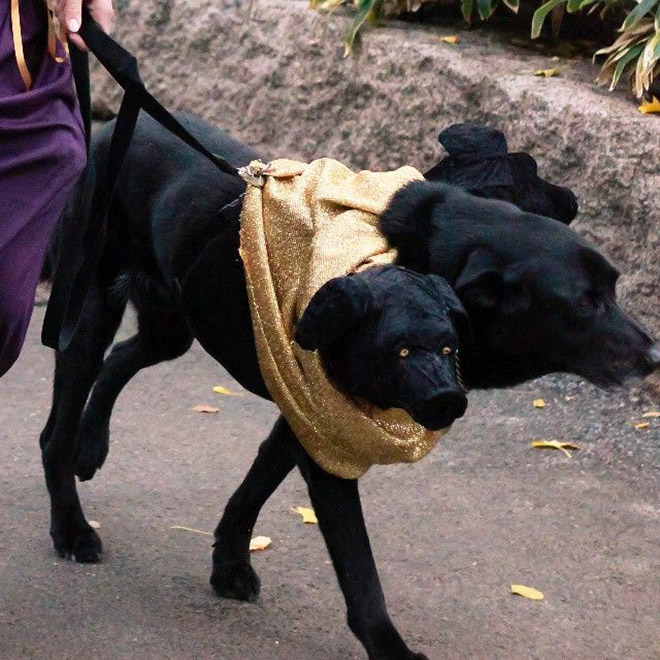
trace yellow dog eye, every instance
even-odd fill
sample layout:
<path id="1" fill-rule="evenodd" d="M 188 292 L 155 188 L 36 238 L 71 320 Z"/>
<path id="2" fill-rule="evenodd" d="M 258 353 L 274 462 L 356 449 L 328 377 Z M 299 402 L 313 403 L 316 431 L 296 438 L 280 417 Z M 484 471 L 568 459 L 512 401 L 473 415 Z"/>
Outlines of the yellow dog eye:
<path id="1" fill-rule="evenodd" d="M 409 354 L 409 349 L 407 348 L 402 348 L 399 352 L 399 356 L 403 358 L 407 357 Z"/>
<path id="2" fill-rule="evenodd" d="M 442 351 L 443 355 L 448 356 L 452 354 L 452 350 L 450 347 L 446 346 L 442 348 Z"/>

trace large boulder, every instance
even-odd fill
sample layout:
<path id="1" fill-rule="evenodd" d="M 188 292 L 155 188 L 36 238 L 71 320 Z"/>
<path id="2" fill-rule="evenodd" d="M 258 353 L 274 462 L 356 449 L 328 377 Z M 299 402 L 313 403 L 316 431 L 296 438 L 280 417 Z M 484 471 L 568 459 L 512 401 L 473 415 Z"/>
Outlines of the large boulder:
<path id="1" fill-rule="evenodd" d="M 462 31 L 459 45 L 444 44 L 439 38 L 447 29 L 392 22 L 389 27 L 369 31 L 360 55 L 342 58 L 348 18 L 322 16 L 309 10 L 306 0 L 254 0 L 242 3 L 214 0 L 119 0 L 116 37 L 138 57 L 143 78 L 153 93 L 171 109 L 186 109 L 202 116 L 273 157 L 334 157 L 356 168 L 386 169 L 409 163 L 423 169 L 436 162 L 442 151 L 435 139 L 440 129 L 458 121 L 486 123 L 505 131 L 512 149 L 529 151 L 538 159 L 542 176 L 576 190 L 581 208 L 574 228 L 598 244 L 623 272 L 619 290 L 624 303 L 640 320 L 660 334 L 660 117 L 639 114 L 625 96 L 608 94 L 592 85 L 597 69 L 583 62 L 560 61 L 515 47 L 490 32 Z M 96 114 L 107 115 L 117 110 L 120 93 L 98 66 L 93 73 L 93 103 Z M 535 78 L 533 71 L 557 66 L 563 71 L 560 78 Z"/>

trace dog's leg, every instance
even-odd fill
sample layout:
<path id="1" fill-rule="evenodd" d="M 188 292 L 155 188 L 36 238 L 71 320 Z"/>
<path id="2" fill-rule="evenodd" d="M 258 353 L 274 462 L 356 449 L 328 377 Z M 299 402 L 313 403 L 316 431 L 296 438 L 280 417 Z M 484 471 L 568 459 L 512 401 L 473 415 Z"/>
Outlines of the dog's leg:
<path id="1" fill-rule="evenodd" d="M 76 434 L 75 449 L 75 472 L 82 481 L 91 479 L 106 459 L 109 446 L 109 423 L 113 408 L 118 396 L 127 383 L 142 369 L 181 356 L 190 348 L 193 338 L 184 318 L 179 312 L 167 305 L 160 306 L 157 301 L 139 302 L 138 310 L 138 333 L 131 338 L 114 346 L 104 363 L 96 381 Z"/>
<path id="2" fill-rule="evenodd" d="M 295 466 L 296 462 L 290 452 L 286 436 L 292 434 L 288 425 L 281 416 L 277 421 L 269 436 L 261 445 L 258 455 L 243 482 L 229 500 L 221 520 L 216 528 L 213 558 L 213 570 L 210 582 L 217 593 L 221 596 L 254 602 L 257 598 L 260 587 L 260 580 L 250 564 L 249 545 L 255 523 L 262 507 L 266 501 Z"/>
<path id="3" fill-rule="evenodd" d="M 294 450 L 298 465 L 307 483 L 311 499 L 346 602 L 348 625 L 364 646 L 371 660 L 424 660 L 426 656 L 411 651 L 394 626 L 388 614 L 384 596 L 370 546 L 359 497 L 357 480 L 346 480 L 330 475 L 316 465 L 295 440 Z"/>
<path id="4" fill-rule="evenodd" d="M 73 556 L 79 562 L 97 562 L 101 551 L 101 542 L 99 537 L 86 521 L 77 493 L 73 465 L 73 446 L 75 434 L 85 402 L 96 377 L 101 368 L 104 352 L 112 340 L 121 320 L 124 307 L 110 305 L 106 293 L 107 289 L 98 282 L 91 290 L 80 326 L 75 337 L 67 350 L 56 355 L 53 402 L 49 418 L 40 438 L 45 476 L 51 502 L 51 533 L 56 551 L 62 556 Z"/>

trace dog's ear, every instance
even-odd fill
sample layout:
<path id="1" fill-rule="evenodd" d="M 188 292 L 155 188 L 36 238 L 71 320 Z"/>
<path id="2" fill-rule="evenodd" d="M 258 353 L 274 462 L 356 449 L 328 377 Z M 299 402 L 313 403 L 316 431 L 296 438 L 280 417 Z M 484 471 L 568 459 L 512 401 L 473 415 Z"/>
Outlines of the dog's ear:
<path id="1" fill-rule="evenodd" d="M 446 198 L 446 187 L 442 184 L 436 184 L 425 181 L 413 181 L 395 193 L 380 219 L 380 229 L 392 247 L 396 248 L 399 252 L 399 263 L 423 272 L 428 266 L 428 238 L 434 209 L 436 205 L 444 202 Z"/>
<path id="2" fill-rule="evenodd" d="M 538 176 L 538 165 L 535 159 L 527 152 L 516 152 L 509 154 L 509 157 L 522 172 L 531 176 Z"/>
<path id="3" fill-rule="evenodd" d="M 508 151 L 507 140 L 502 132 L 490 127 L 467 123 L 465 124 L 455 124 L 442 131 L 437 138 L 440 143 L 450 155 L 472 154 L 489 155 L 497 154 L 506 155 Z"/>
<path id="4" fill-rule="evenodd" d="M 456 282 L 455 289 L 468 308 L 474 308 L 484 311 L 498 311 L 506 316 L 510 316 L 520 313 L 528 308 L 531 303 L 531 297 L 525 285 L 521 274 L 511 269 L 501 269 L 492 254 L 480 248 L 473 251 L 470 255 Z"/>
<path id="5" fill-rule="evenodd" d="M 314 350 L 329 345 L 340 338 L 369 314 L 372 303 L 372 296 L 368 285 L 359 276 L 349 275 L 331 279 L 316 292 L 296 325 L 295 340 L 304 350 Z"/>
<path id="6" fill-rule="evenodd" d="M 472 352 L 474 347 L 474 339 L 469 317 L 464 307 L 455 291 L 444 278 L 433 274 L 428 276 L 430 277 L 434 286 L 447 306 L 453 324 L 459 337 L 461 351 Z"/>

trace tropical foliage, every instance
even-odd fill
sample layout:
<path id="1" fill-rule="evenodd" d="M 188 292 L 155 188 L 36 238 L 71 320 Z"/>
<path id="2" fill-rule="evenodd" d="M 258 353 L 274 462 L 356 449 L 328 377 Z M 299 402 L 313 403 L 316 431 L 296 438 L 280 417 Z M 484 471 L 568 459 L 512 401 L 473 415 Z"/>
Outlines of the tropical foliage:
<path id="1" fill-rule="evenodd" d="M 624 78 L 629 78 L 636 96 L 641 97 L 646 93 L 656 77 L 660 81 L 660 0 L 548 0 L 534 11 L 531 23 L 531 38 L 538 38 L 548 18 L 552 17 L 553 28 L 557 29 L 565 13 L 572 14 L 580 12 L 598 15 L 602 20 L 613 20 L 617 15 L 621 17 L 620 36 L 609 46 L 601 49 L 594 54 L 594 58 L 605 57 L 598 81 L 603 85 L 609 82 L 611 90 Z M 386 17 L 418 11 L 422 6 L 447 4 L 446 0 L 311 0 L 312 6 L 323 11 L 330 11 L 345 5 L 350 7 L 354 17 L 346 38 L 346 53 L 350 53 L 365 23 L 378 24 Z M 516 13 L 520 10 L 520 0 L 458 0 L 465 21 L 472 22 L 477 17 L 483 21 L 488 20 L 502 4 L 508 11 Z"/>

